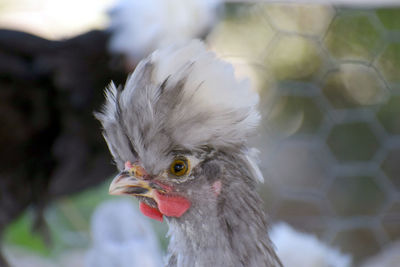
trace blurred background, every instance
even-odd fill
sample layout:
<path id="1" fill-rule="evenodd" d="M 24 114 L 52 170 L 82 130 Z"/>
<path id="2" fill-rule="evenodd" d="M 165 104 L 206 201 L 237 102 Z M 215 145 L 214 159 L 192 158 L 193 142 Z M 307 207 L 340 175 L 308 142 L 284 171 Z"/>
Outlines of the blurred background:
<path id="1" fill-rule="evenodd" d="M 259 190 L 265 202 L 265 208 L 273 221 L 286 221 L 298 229 L 314 233 L 322 240 L 352 255 L 356 266 L 391 243 L 400 240 L 400 8 L 393 6 L 361 5 L 356 1 L 347 5 L 334 5 L 256 2 L 246 3 L 235 1 L 224 4 L 219 13 L 220 17 L 206 35 L 206 42 L 218 55 L 234 64 L 238 77 L 249 77 L 261 97 L 260 107 L 263 117 L 262 125 L 251 143 L 261 151 L 261 167 L 266 181 Z M 61 194 L 45 208 L 43 218 L 49 229 L 48 240 L 31 229 L 35 222 L 34 205 L 30 205 L 7 226 L 4 233 L 4 249 L 7 257 L 20 260 L 18 267 L 38 261 L 38 266 L 65 266 L 83 266 L 82 259 L 91 245 L 90 222 L 93 211 L 101 203 L 114 197 L 107 196 L 109 180 L 100 180 L 83 189 Z M 107 10 L 114 4 L 113 0 L 66 1 L 62 0 L 0 0 L 0 28 L 15 29 L 53 40 L 70 38 L 93 29 L 105 29 L 109 22 Z M 165 224 L 151 221 L 164 249 L 167 244 Z M 112 172 L 103 171 L 105 176 L 112 177 Z"/>

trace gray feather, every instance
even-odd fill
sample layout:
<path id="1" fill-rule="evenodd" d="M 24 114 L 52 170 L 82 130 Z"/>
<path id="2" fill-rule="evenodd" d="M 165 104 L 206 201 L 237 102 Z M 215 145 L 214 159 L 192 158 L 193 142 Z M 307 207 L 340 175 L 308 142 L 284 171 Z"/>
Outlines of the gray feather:
<path id="1" fill-rule="evenodd" d="M 178 155 L 185 155 L 193 161 L 192 169 L 188 175 L 179 179 L 168 177 L 166 182 L 172 186 L 177 193 L 190 200 L 193 206 L 180 218 L 167 218 L 170 229 L 169 234 L 170 238 L 168 266 L 280 266 L 267 234 L 267 225 L 260 198 L 255 190 L 257 182 L 264 180 L 256 162 L 254 150 L 248 148 L 247 139 L 253 132 L 259 121 L 260 117 L 257 111 L 258 96 L 251 91 L 247 82 L 236 80 L 232 66 L 216 58 L 215 54 L 207 51 L 202 43 L 194 41 L 188 44 L 157 51 L 140 63 L 135 71 L 128 79 L 124 89 L 119 93 L 112 84 L 107 94 L 107 100 L 102 112 L 96 115 L 103 125 L 105 138 L 118 167 L 122 169 L 125 161 L 139 160 L 151 177 L 161 177 L 161 173 L 166 173 L 174 157 Z M 214 188 L 216 182 L 221 185 L 221 191 L 216 194 Z"/>

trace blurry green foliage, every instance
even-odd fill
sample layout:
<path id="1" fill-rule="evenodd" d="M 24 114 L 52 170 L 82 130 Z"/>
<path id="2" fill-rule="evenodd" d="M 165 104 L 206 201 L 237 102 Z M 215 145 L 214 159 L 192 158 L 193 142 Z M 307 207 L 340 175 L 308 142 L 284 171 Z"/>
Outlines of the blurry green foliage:
<path id="1" fill-rule="evenodd" d="M 273 76 L 277 80 L 310 80 L 317 74 L 321 67 L 323 60 L 319 52 L 317 44 L 312 40 L 297 36 L 282 36 L 271 48 L 265 61 L 265 65 L 269 67 Z"/>
<path id="2" fill-rule="evenodd" d="M 11 225 L 6 229 L 4 240 L 7 243 L 20 246 L 45 256 L 50 256 L 51 251 L 45 244 L 41 236 L 31 231 L 32 225 L 32 215 L 30 211 L 29 211 L 19 218 Z"/>
<path id="3" fill-rule="evenodd" d="M 377 8 L 376 13 L 379 19 L 385 28 L 389 30 L 399 30 L 400 28 L 400 8 L 384 8 L 382 9 L 378 9 Z"/>
<path id="4" fill-rule="evenodd" d="M 311 36 L 319 36 L 325 32 L 332 19 L 335 14 L 335 10 L 331 6 L 327 5 L 285 3 L 270 3 L 266 9 L 269 20 L 274 27 L 283 32 L 290 33 L 296 33 Z"/>
<path id="5" fill-rule="evenodd" d="M 97 205 L 106 200 L 112 198 L 108 193 L 109 181 L 99 186 L 68 198 L 58 200 L 47 209 L 46 214 L 46 220 L 48 224 L 50 232 L 50 247 L 46 246 L 41 236 L 31 231 L 33 221 L 32 210 L 29 210 L 16 221 L 7 228 L 5 234 L 5 239 L 6 243 L 23 247 L 46 256 L 48 256 L 68 248 L 87 247 L 90 242 L 89 238 L 90 220 L 92 214 Z M 70 234 L 74 235 L 76 242 L 72 242 L 67 238 Z"/>
<path id="6" fill-rule="evenodd" d="M 269 126 L 274 131 L 282 133 L 286 136 L 296 133 L 299 134 L 306 134 L 315 133 L 318 129 L 318 127 L 323 118 L 323 114 L 314 102 L 312 98 L 307 97 L 289 96 L 280 96 L 274 104 L 268 118 L 267 118 Z"/>
<path id="7" fill-rule="evenodd" d="M 97 187 L 79 194 L 75 195 L 68 199 L 60 200 L 55 207 L 59 212 L 65 216 L 65 221 L 69 223 L 69 227 L 74 228 L 76 230 L 85 231 L 89 230 L 89 226 L 91 216 L 93 212 L 97 205 L 106 200 L 114 198 L 108 194 L 108 189 L 110 182 L 110 180 Z"/>
<path id="8" fill-rule="evenodd" d="M 328 99 L 334 108 L 340 109 L 347 108 L 356 108 L 366 106 L 376 105 L 382 103 L 388 93 L 383 82 L 373 68 L 360 64 L 342 64 L 339 69 L 331 72 L 325 77 L 322 90 L 324 94 Z"/>
<path id="9" fill-rule="evenodd" d="M 383 75 L 388 82 L 400 82 L 400 43 L 390 43 L 385 49 L 378 59 L 377 64 Z"/>
<path id="10" fill-rule="evenodd" d="M 378 119 L 380 122 L 384 127 L 388 133 L 393 134 L 400 134 L 400 96 L 392 96 L 389 100 L 388 102 L 381 106 L 381 107 L 377 114 Z"/>
<path id="11" fill-rule="evenodd" d="M 243 58 L 256 62 L 260 60 L 267 49 L 267 45 L 271 40 L 274 34 L 274 32 L 265 19 L 265 5 L 248 5 L 240 5 L 235 8 L 232 7 L 228 8 L 228 16 L 218 25 L 209 38 L 215 49 L 219 53 L 224 57 L 238 57 Z"/>
<path id="12" fill-rule="evenodd" d="M 381 42 L 381 34 L 370 21 L 368 16 L 364 15 L 343 15 L 335 18 L 325 38 L 325 44 L 327 48 L 333 56 L 339 59 L 354 59 L 371 60 L 375 50 Z"/>

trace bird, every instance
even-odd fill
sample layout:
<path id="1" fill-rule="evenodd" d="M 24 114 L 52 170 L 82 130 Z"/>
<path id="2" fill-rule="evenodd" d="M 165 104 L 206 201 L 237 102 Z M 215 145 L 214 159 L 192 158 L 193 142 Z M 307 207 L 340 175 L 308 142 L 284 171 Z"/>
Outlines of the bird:
<path id="1" fill-rule="evenodd" d="M 282 266 L 268 235 L 268 221 L 262 206 L 262 201 L 256 189 L 263 176 L 257 164 L 257 151 L 248 145 L 248 138 L 253 135 L 261 117 L 257 111 L 258 95 L 252 90 L 248 80 L 236 80 L 232 65 L 219 59 L 198 40 L 171 45 L 157 50 L 139 63 L 135 70 L 128 78 L 124 86 L 117 87 L 112 83 L 107 87 L 105 107 L 94 115 L 102 124 L 104 137 L 117 167 L 120 172 L 110 183 L 109 194 L 134 196 L 140 201 L 139 208 L 144 215 L 160 221 L 165 220 L 169 227 L 168 234 L 170 238 L 166 266 Z"/>
<path id="2" fill-rule="evenodd" d="M 273 224 L 269 231 L 270 238 L 275 246 L 277 254 L 285 267 L 326 267 L 330 266 L 335 267 L 352 267 L 352 259 L 351 255 L 342 253 L 339 249 L 329 246 L 310 233 L 300 232 L 287 223 L 285 222 L 279 222 Z"/>
<path id="3" fill-rule="evenodd" d="M 85 267 L 108 267 L 112 266 L 129 267 L 133 266 L 150 267 L 157 267 L 162 266 L 162 260 L 163 256 L 161 252 L 157 238 L 147 218 L 142 216 L 130 199 L 113 199 L 101 203 L 96 209 L 92 216 L 91 223 L 92 245 L 86 254 Z"/>
<path id="4" fill-rule="evenodd" d="M 145 1 L 139 0 L 120 0 L 110 9 L 109 14 L 110 20 L 109 30 L 113 33 L 110 39 L 109 44 L 110 51 L 115 54 L 120 54 L 124 56 L 127 65 L 135 65 L 142 59 L 158 48 L 177 42 L 189 41 L 194 38 L 205 38 L 223 14 L 223 10 L 222 0 L 149 0 Z"/>
<path id="5" fill-rule="evenodd" d="M 92 216 L 91 223 L 92 245 L 86 256 L 85 267 L 101 267 L 118 266 L 123 267 L 140 266 L 155 267 L 162 266 L 162 262 L 165 255 L 160 251 L 158 242 L 151 225 L 135 206 L 136 202 L 125 199 L 113 199 L 105 201 L 98 206 Z M 269 235 L 279 258 L 285 267 L 352 267 L 352 259 L 351 255 L 341 252 L 338 248 L 330 246 L 311 233 L 301 232 L 286 222 L 280 221 L 272 224 L 269 230 Z M 393 266 L 398 256 L 398 245 L 388 249 L 363 266 L 378 266 L 383 263 L 387 266 Z"/>
<path id="6" fill-rule="evenodd" d="M 43 215 L 45 209 L 48 203 L 62 197 L 77 193 L 99 184 L 114 174 L 114 168 L 108 163 L 112 160 L 98 130 L 99 125 L 92 115 L 93 110 L 99 109 L 103 100 L 103 88 L 112 80 L 122 84 L 129 71 L 133 70 L 140 59 L 147 56 L 148 48 L 155 49 L 167 38 L 178 38 L 182 40 L 198 37 L 207 32 L 207 28 L 211 28 L 216 9 L 214 5 L 201 4 L 204 0 L 193 0 L 168 2 L 168 10 L 180 16 L 173 17 L 178 20 L 183 16 L 188 16 L 186 25 L 194 25 L 188 21 L 199 16 L 192 16 L 192 12 L 200 15 L 204 22 L 193 21 L 199 26 L 182 32 L 183 26 L 176 23 L 166 25 L 163 20 L 152 20 L 151 26 L 143 23 L 149 15 L 164 12 L 155 1 L 124 0 L 116 2 L 110 13 L 110 24 L 106 29 L 89 31 L 72 37 L 60 40 L 49 40 L 30 33 L 9 29 L 0 29 L 0 122 L 3 126 L 0 130 L 1 159 L 0 170 L 0 240 L 5 228 L 30 207 L 34 207 L 35 213 L 33 229 L 39 232 L 48 243 L 50 238 Z M 6 262 L 0 252 L 0 266 L 6 266 Z M 151 31 L 153 36 L 150 41 L 142 41 Z M 122 50 L 120 44 L 129 41 L 129 46 Z M 217 0 L 209 0 L 204 2 L 217 3 Z M 192 6 L 197 8 L 181 9 L 186 6 Z M 150 30 L 157 27 L 156 32 Z"/>
<path id="7" fill-rule="evenodd" d="M 120 69 L 115 69 L 110 65 L 111 57 L 107 52 L 106 41 L 109 34 L 99 31 L 93 31 L 62 41 L 51 41 L 27 33 L 9 30 L 0 30 L 0 122 L 3 126 L 0 130 L 1 159 L 0 170 L 0 237 L 6 227 L 25 211 L 30 206 L 36 210 L 33 228 L 39 232 L 48 240 L 48 233 L 43 216 L 44 209 L 49 201 L 78 192 L 100 183 L 113 174 L 113 168 L 108 164 L 111 159 L 103 142 L 101 134 L 97 130 L 99 125 L 92 115 L 92 110 L 99 107 L 102 102 L 102 88 L 112 79 L 121 80 L 127 73 Z M 4 258 L 0 254 L 0 266 L 7 266 Z"/>

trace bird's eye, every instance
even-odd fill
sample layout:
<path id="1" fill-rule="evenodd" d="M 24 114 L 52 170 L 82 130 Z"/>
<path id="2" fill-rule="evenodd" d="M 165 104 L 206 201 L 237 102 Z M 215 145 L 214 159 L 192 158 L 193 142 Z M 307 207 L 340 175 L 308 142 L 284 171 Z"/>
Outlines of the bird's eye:
<path id="1" fill-rule="evenodd" d="M 184 175 L 187 174 L 187 173 L 189 169 L 189 161 L 185 158 L 178 158 L 174 160 L 170 166 L 170 172 L 174 175 L 179 177 Z"/>

